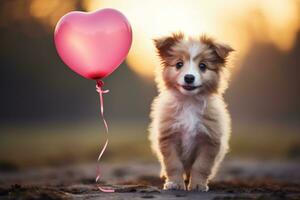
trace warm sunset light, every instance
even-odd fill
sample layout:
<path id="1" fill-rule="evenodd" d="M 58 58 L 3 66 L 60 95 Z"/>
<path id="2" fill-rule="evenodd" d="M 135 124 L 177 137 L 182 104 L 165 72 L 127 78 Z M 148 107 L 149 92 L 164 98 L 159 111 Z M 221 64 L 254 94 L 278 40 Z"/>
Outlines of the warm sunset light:
<path id="1" fill-rule="evenodd" d="M 230 44 L 237 50 L 236 59 L 236 66 L 242 60 L 252 44 L 256 42 L 271 43 L 281 50 L 286 51 L 292 48 L 295 40 L 296 33 L 300 26 L 300 2 L 296 0 L 247 0 L 243 1 L 235 0 L 220 1 L 222 0 L 209 1 L 187 0 L 189 1 L 177 0 L 170 1 L 162 0 L 143 1 L 137 0 L 85 0 L 83 3 L 83 8 L 90 11 L 107 7 L 115 8 L 124 13 L 132 24 L 133 32 L 133 45 L 128 56 L 127 61 L 130 67 L 139 74 L 148 77 L 153 76 L 154 67 L 159 64 L 152 41 L 153 38 L 176 31 L 181 31 L 187 34 L 196 36 L 203 33 L 206 33 L 220 40 Z M 31 10 L 31 15 L 41 20 L 46 21 L 53 26 L 63 13 L 69 11 L 75 4 L 67 1 L 62 4 L 55 0 L 51 1 L 51 4 L 46 4 L 39 0 L 32 1 Z"/>
<path id="2" fill-rule="evenodd" d="M 70 11 L 74 8 L 75 4 L 75 2 L 71 1 L 64 1 L 62 4 L 62 1 L 58 0 L 44 1 L 46 0 L 33 0 L 30 7 L 30 14 L 34 17 L 35 17 L 47 25 L 49 25 L 53 27 L 57 22 L 61 16 Z"/>
<path id="3" fill-rule="evenodd" d="M 87 10 L 91 11 L 99 8 L 110 7 L 121 10 L 129 19 L 132 24 L 134 37 L 133 45 L 127 60 L 130 67 L 139 74 L 146 76 L 152 76 L 154 67 L 159 64 L 155 54 L 155 50 L 151 39 L 175 31 L 182 31 L 187 34 L 192 35 L 198 35 L 202 33 L 207 33 L 221 40 L 230 43 L 238 52 L 237 60 L 242 59 L 249 47 L 255 40 L 272 43 L 280 49 L 284 51 L 289 50 L 293 45 L 295 39 L 296 33 L 299 28 L 300 22 L 298 6 L 299 2 L 292 0 L 269 0 L 265 1 L 255 0 L 241 1 L 237 0 L 219 1 L 199 1 L 195 0 L 183 1 L 184 0 L 165 1 L 157 0 L 149 1 L 129 0 L 131 1 L 115 0 L 86 0 L 85 5 Z"/>

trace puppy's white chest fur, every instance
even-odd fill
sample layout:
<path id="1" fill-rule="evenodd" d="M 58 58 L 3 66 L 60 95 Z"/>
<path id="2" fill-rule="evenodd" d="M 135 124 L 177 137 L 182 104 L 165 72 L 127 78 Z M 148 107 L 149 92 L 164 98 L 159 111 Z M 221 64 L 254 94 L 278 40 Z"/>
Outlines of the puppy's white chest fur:
<path id="1" fill-rule="evenodd" d="M 180 130 L 181 134 L 182 154 L 183 158 L 189 155 L 194 146 L 195 142 L 195 137 L 199 134 L 206 134 L 208 133 L 206 128 L 203 123 L 202 117 L 206 104 L 205 100 L 203 99 L 204 100 L 192 101 L 188 101 L 184 102 L 178 107 L 177 112 L 175 118 L 175 122 L 173 123 L 174 129 L 179 130 Z"/>

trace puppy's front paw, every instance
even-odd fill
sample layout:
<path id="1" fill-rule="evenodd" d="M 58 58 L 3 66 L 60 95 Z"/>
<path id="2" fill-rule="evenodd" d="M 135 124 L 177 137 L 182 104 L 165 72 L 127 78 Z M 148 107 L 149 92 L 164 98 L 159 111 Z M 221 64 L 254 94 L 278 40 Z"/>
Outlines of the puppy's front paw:
<path id="1" fill-rule="evenodd" d="M 197 183 L 192 183 L 188 185 L 188 190 L 191 191 L 198 191 L 207 192 L 209 190 L 209 186 L 208 188 L 207 184 Z"/>
<path id="2" fill-rule="evenodd" d="M 181 184 L 180 182 L 166 181 L 163 188 L 165 190 L 184 190 L 185 188 L 185 186 L 183 182 Z"/>

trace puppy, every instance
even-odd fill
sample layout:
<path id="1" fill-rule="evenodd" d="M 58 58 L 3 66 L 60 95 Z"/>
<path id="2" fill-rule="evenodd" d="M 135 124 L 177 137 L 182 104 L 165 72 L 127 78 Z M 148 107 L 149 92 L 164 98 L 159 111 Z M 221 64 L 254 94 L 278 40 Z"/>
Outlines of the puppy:
<path id="1" fill-rule="evenodd" d="M 161 176 L 165 178 L 164 190 L 180 189 L 208 191 L 208 183 L 214 176 L 228 149 L 228 144 L 231 128 L 230 121 L 230 117 L 223 99 L 222 95 L 227 86 L 226 63 L 229 53 L 234 50 L 228 45 L 215 42 L 214 40 L 206 36 L 202 36 L 196 39 L 192 38 L 185 39 L 183 33 L 176 33 L 169 36 L 156 39 L 154 41 L 158 54 L 162 62 L 162 65 L 157 72 L 156 77 L 158 84 L 159 94 L 154 100 L 152 104 L 151 115 L 150 133 L 149 137 L 154 153 L 156 154 L 161 165 Z"/>

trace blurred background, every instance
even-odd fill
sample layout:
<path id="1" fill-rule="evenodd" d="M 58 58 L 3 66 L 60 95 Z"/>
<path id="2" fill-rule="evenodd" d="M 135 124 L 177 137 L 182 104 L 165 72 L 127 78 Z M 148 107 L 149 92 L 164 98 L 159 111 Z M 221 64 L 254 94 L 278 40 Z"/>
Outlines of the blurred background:
<path id="1" fill-rule="evenodd" d="M 52 166 L 77 163 L 95 162 L 101 146 L 105 140 L 105 130 L 99 115 L 98 95 L 95 90 L 95 82 L 80 77 L 65 66 L 57 55 L 54 45 L 53 36 L 55 25 L 61 16 L 72 10 L 92 11 L 96 9 L 109 7 L 118 9 L 126 15 L 133 27 L 133 45 L 126 61 L 112 75 L 105 79 L 105 88 L 110 89 L 110 93 L 105 95 L 105 115 L 110 127 L 110 144 L 103 158 L 104 162 L 122 162 L 126 160 L 134 160 L 146 162 L 155 162 L 147 138 L 147 130 L 151 100 L 157 95 L 153 76 L 154 68 L 159 64 L 152 42 L 153 38 L 176 31 L 182 31 L 188 35 L 198 35 L 206 33 L 234 47 L 232 74 L 230 85 L 225 95 L 232 118 L 233 126 L 231 149 L 228 158 L 267 160 L 300 160 L 300 154 L 300 44 L 300 1 L 296 0 L 218 0 L 212 1 L 182 0 L 166 1 L 156 0 L 150 1 L 128 0 L 1 0 L 0 5 L 0 117 L 0 170 L 12 170 L 43 166 Z"/>

